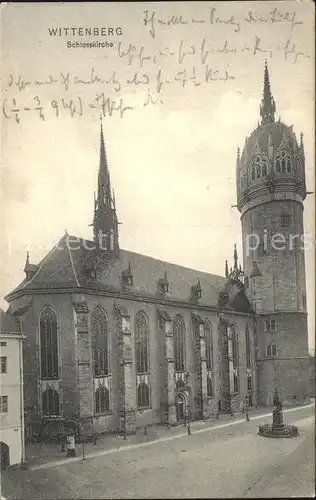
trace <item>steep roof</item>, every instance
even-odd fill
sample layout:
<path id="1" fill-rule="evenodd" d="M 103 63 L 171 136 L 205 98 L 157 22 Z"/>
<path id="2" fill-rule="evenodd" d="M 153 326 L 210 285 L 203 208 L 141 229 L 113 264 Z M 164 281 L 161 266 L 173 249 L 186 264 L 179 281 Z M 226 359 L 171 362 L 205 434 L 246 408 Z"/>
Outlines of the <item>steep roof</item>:
<path id="1" fill-rule="evenodd" d="M 88 240 L 65 235 L 38 265 L 38 269 L 34 276 L 29 280 L 24 279 L 21 284 L 6 297 L 10 301 L 10 296 L 18 291 L 36 289 L 77 288 L 86 287 L 98 290 L 118 291 L 127 290 L 137 294 L 149 296 L 159 296 L 158 287 L 158 281 L 167 273 L 169 285 L 169 292 L 166 299 L 187 302 L 192 301 L 192 291 L 191 287 L 195 287 L 200 279 L 202 291 L 201 297 L 198 301 L 199 305 L 217 306 L 218 300 L 218 294 L 225 282 L 225 278 L 200 271 L 195 270 L 167 262 L 137 253 L 121 249 L 119 260 L 109 260 L 105 251 L 93 249 L 94 243 Z M 128 287 L 122 282 L 122 272 L 128 269 L 130 263 L 133 279 L 133 285 Z M 94 268 L 97 272 L 96 279 L 91 279 L 87 273 Z"/>
<path id="2" fill-rule="evenodd" d="M 7 313 L 5 313 L 0 307 L 0 333 L 11 333 L 15 334 L 16 333 L 20 333 L 20 332 L 19 328 L 14 320 L 14 318 Z"/>

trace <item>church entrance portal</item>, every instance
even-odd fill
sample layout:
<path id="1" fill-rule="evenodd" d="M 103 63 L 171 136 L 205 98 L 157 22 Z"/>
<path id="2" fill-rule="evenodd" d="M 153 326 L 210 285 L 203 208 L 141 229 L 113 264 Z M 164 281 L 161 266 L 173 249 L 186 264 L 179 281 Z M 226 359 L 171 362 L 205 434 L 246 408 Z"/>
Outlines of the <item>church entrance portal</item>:
<path id="1" fill-rule="evenodd" d="M 178 393 L 176 397 L 176 405 L 177 421 L 183 421 L 185 417 L 186 403 L 186 399 L 184 394 L 182 393 Z"/>
<path id="2" fill-rule="evenodd" d="M 6 443 L 0 442 L 0 463 L 1 469 L 6 469 L 10 464 L 9 450 L 9 446 Z"/>

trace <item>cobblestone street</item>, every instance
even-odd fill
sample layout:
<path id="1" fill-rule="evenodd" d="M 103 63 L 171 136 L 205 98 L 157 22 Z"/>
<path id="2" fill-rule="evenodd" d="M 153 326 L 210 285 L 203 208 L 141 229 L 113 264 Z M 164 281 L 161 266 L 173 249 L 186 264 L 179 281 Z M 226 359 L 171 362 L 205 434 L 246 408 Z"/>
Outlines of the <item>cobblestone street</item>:
<path id="1" fill-rule="evenodd" d="M 79 459 L 63 465 L 46 464 L 28 471 L 9 471 L 3 477 L 3 494 L 7 499 L 94 498 L 116 498 L 229 497 L 256 497 L 313 496 L 314 478 L 314 408 L 310 406 L 300 409 L 285 411 L 285 421 L 299 425 L 300 433 L 299 438 L 289 439 L 268 439 L 257 435 L 258 424 L 272 419 L 257 415 L 248 422 L 236 416 L 234 421 L 217 422 L 212 425 L 200 423 L 192 425 L 192 436 L 186 436 L 182 429 L 175 429 L 173 436 L 165 436 L 155 442 L 139 443 L 129 441 L 124 443 L 119 454 L 115 449 L 106 451 L 101 455 L 83 461 Z"/>

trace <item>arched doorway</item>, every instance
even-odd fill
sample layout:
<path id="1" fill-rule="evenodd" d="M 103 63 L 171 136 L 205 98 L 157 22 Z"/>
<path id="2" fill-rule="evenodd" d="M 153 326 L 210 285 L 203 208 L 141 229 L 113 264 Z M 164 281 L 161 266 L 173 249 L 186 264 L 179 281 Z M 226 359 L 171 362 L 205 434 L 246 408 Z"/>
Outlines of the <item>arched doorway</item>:
<path id="1" fill-rule="evenodd" d="M 184 393 L 180 392 L 176 394 L 176 407 L 177 421 L 183 421 L 185 417 L 186 407 L 186 398 Z"/>
<path id="2" fill-rule="evenodd" d="M 9 446 L 5 443 L 4 442 L 0 442 L 0 463 L 1 469 L 3 469 L 7 468 L 10 464 Z"/>

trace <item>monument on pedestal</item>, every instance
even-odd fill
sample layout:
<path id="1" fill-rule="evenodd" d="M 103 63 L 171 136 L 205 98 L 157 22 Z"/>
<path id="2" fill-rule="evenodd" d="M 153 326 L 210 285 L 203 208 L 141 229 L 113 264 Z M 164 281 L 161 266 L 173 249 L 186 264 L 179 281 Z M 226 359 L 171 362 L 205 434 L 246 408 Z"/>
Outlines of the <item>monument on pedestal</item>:
<path id="1" fill-rule="evenodd" d="M 276 389 L 275 390 L 273 401 L 273 419 L 272 424 L 265 424 L 259 425 L 259 435 L 266 437 L 278 438 L 287 437 L 294 437 L 298 435 L 298 427 L 291 425 L 286 425 L 283 421 L 283 417 L 282 404 Z"/>

